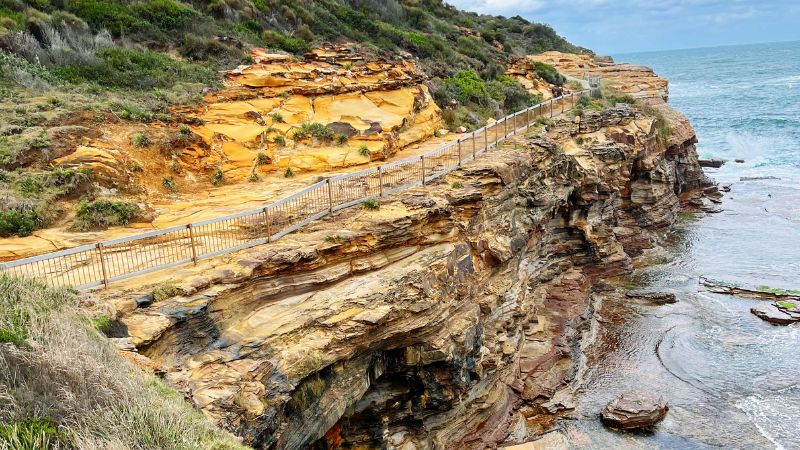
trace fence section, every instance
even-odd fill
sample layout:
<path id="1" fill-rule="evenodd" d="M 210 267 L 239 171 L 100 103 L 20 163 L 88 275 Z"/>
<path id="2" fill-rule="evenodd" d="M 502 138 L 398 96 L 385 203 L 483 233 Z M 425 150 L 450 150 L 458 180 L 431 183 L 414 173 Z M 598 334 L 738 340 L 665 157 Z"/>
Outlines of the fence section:
<path id="1" fill-rule="evenodd" d="M 263 208 L 199 222 L 2 263 L 0 269 L 19 276 L 35 278 L 54 286 L 73 286 L 80 289 L 90 288 L 153 271 L 188 263 L 273 241 L 335 211 L 427 183 L 459 167 L 513 135 L 530 127 L 541 117 L 551 117 L 574 105 L 578 96 L 590 92 L 586 90 L 555 98 L 510 115 L 443 145 L 423 155 L 396 161 L 372 168 L 323 180 Z"/>

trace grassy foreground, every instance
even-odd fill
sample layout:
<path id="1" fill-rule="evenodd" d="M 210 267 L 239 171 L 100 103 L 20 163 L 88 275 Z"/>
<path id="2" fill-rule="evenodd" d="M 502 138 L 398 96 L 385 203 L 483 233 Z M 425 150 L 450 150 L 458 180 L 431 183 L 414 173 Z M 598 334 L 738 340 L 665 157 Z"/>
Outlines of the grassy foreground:
<path id="1" fill-rule="evenodd" d="M 91 321 L 77 313 L 78 296 L 71 291 L 51 289 L 37 282 L 15 278 L 0 273 L 0 449 L 218 449 L 244 449 L 234 437 L 216 428 L 186 403 L 180 395 L 166 386 L 157 378 L 131 367 L 93 327 Z"/>

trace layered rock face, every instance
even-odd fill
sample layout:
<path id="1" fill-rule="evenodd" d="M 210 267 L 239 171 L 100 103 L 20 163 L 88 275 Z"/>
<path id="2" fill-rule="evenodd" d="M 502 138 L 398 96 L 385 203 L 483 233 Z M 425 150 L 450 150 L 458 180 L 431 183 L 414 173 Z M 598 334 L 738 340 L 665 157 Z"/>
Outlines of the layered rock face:
<path id="1" fill-rule="evenodd" d="M 586 75 L 593 76 L 599 76 L 608 87 L 620 92 L 642 99 L 659 99 L 664 101 L 668 100 L 668 81 L 654 73 L 651 68 L 624 63 L 616 63 L 609 57 L 597 57 L 586 54 L 572 54 L 550 51 L 527 57 L 532 60 L 546 63 L 555 67 L 561 72 L 570 76 L 583 79 Z"/>
<path id="2" fill-rule="evenodd" d="M 626 105 L 586 112 L 580 124 L 568 118 L 557 119 L 551 127 L 520 136 L 433 183 L 383 200 L 379 211 L 350 209 L 274 243 L 170 273 L 182 295 L 136 308 L 137 291 L 117 292 L 109 297 L 120 319 L 120 335 L 139 352 L 134 356 L 158 367 L 206 416 L 256 448 L 484 448 L 522 440 L 547 427 L 550 413 L 562 407 L 556 393 L 570 382 L 577 367 L 579 339 L 594 309 L 588 295 L 597 279 L 629 272 L 634 257 L 657 245 L 659 232 L 673 224 L 681 204 L 710 184 L 697 164 L 693 130 L 680 114 L 661 106 L 674 131 L 668 141 L 659 137 L 657 121 Z"/>
<path id="3" fill-rule="evenodd" d="M 206 145 L 187 148 L 180 160 L 189 167 L 220 167 L 232 176 L 243 178 L 249 174 L 258 153 L 264 153 L 269 160 L 261 170 L 269 170 L 273 167 L 309 170 L 324 170 L 367 163 L 372 159 L 381 159 L 408 145 L 433 136 L 440 127 L 440 112 L 415 65 L 411 60 L 368 60 L 348 47 L 331 45 L 315 50 L 302 61 L 254 50 L 254 64 L 240 67 L 227 74 L 227 88 L 206 98 L 207 102 L 199 111 L 184 111 L 196 114 L 202 124 L 192 128 Z M 317 123 L 330 127 L 329 135 L 298 132 L 304 124 Z"/>

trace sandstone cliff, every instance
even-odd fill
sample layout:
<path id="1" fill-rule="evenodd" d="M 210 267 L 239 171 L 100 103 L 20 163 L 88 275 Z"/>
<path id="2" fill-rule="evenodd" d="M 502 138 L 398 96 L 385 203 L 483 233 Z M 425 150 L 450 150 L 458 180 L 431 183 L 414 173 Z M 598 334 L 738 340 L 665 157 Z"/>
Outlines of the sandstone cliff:
<path id="1" fill-rule="evenodd" d="M 698 196 L 710 184 L 697 164 L 694 133 L 683 115 L 660 103 L 661 119 L 622 104 L 598 112 L 586 110 L 579 123 L 565 116 L 470 163 L 434 184 L 383 200 L 379 211 L 349 209 L 272 244 L 150 278 L 161 294 L 154 303 L 148 289 L 119 287 L 106 298 L 119 322 L 115 332 L 132 357 L 155 367 L 210 419 L 257 448 L 483 448 L 523 439 L 546 427 L 559 402 L 552 396 L 574 376 L 581 330 L 593 311 L 587 296 L 596 280 L 629 271 L 634 257 L 657 245 L 659 233 L 674 222 L 682 201 Z M 660 137 L 658 120 L 668 120 L 673 130 L 668 139 Z M 167 280 L 176 286 L 162 289 Z"/>

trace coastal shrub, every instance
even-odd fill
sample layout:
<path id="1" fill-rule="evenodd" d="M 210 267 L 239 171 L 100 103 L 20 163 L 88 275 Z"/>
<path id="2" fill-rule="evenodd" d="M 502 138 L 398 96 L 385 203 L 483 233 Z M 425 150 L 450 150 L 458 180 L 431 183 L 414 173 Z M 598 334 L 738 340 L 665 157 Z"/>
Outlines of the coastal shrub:
<path id="1" fill-rule="evenodd" d="M 284 123 L 284 119 L 282 115 L 278 112 L 274 112 L 270 114 L 269 115 L 271 119 L 272 119 L 273 123 Z"/>
<path id="2" fill-rule="evenodd" d="M 100 230 L 106 229 L 110 226 L 122 226 L 128 224 L 142 214 L 141 208 L 136 204 L 131 202 L 101 199 L 91 201 L 82 200 L 75 206 L 75 223 L 74 228 L 79 231 Z"/>
<path id="3" fill-rule="evenodd" d="M 112 325 L 112 321 L 110 317 L 106 315 L 102 315 L 98 317 L 91 320 L 92 326 L 100 332 L 107 335 L 110 330 Z"/>
<path id="4" fill-rule="evenodd" d="M 192 134 L 191 128 L 185 124 L 181 124 L 180 126 L 179 124 L 178 130 L 179 134 L 183 136 L 188 136 Z"/>
<path id="5" fill-rule="evenodd" d="M 267 154 L 263 152 L 259 152 L 256 157 L 256 164 L 260 166 L 266 165 L 268 162 L 268 158 Z"/>
<path id="6" fill-rule="evenodd" d="M 250 173 L 249 178 L 248 176 L 248 181 L 252 182 L 256 182 L 260 181 L 260 178 L 258 174 L 255 169 L 256 168 L 253 168 Z"/>
<path id="7" fill-rule="evenodd" d="M 362 207 L 367 210 L 376 210 L 380 208 L 380 204 L 378 199 L 374 198 L 372 198 L 362 202 Z"/>
<path id="8" fill-rule="evenodd" d="M 143 133 L 137 133 L 133 135 L 131 140 L 133 145 L 137 147 L 146 147 L 150 145 L 150 140 L 147 134 Z"/>
<path id="9" fill-rule="evenodd" d="M 14 209 L 10 210 L 0 210 L 0 237 L 8 237 L 16 235 L 21 237 L 28 236 L 37 229 L 41 228 L 43 220 L 35 210 L 31 209 L 25 209 L 21 210 Z"/>
<path id="10" fill-rule="evenodd" d="M 210 61 L 226 67 L 240 64 L 248 58 L 247 54 L 243 49 L 230 45 L 225 44 L 215 37 L 208 37 L 202 36 L 192 33 L 186 33 L 179 51 L 181 55 L 194 61 Z"/>
<path id="11" fill-rule="evenodd" d="M 294 173 L 291 167 L 287 167 L 284 173 L 284 177 L 286 178 L 290 178 L 294 176 Z"/>
<path id="12" fill-rule="evenodd" d="M 166 54 L 148 50 L 126 49 L 121 47 L 112 46 L 103 48 L 96 53 L 97 61 L 93 63 L 84 62 L 54 67 L 53 72 L 61 78 L 74 84 L 83 83 L 95 83 L 100 86 L 110 88 L 121 88 L 137 90 L 145 90 L 157 88 L 168 88 L 179 82 L 191 82 L 212 85 L 216 83 L 217 76 L 213 67 L 173 59 Z"/>
<path id="13" fill-rule="evenodd" d="M 273 143 L 274 143 L 279 146 L 282 147 L 286 145 L 286 141 L 284 136 L 279 134 L 273 138 Z"/>
<path id="14" fill-rule="evenodd" d="M 347 135 L 341 134 L 336 134 L 334 139 L 337 145 L 343 145 L 347 143 L 349 139 Z"/>
<path id="15" fill-rule="evenodd" d="M 365 145 L 363 144 L 359 146 L 358 151 L 361 156 L 368 157 L 371 155 L 369 148 Z"/>
<path id="16" fill-rule="evenodd" d="M 463 183 L 459 182 L 453 182 L 451 185 L 452 188 L 457 189 L 463 188 Z"/>
<path id="17" fill-rule="evenodd" d="M 159 302 L 178 295 L 182 293 L 181 289 L 177 287 L 173 282 L 167 282 L 154 289 L 152 293 L 154 301 Z"/>
<path id="18" fill-rule="evenodd" d="M 536 61 L 534 64 L 534 68 L 538 76 L 552 85 L 561 86 L 566 82 L 566 78 L 558 72 L 556 68 L 551 65 L 542 62 Z"/>
<path id="19" fill-rule="evenodd" d="M 269 30 L 263 32 L 261 37 L 268 47 L 274 48 L 297 54 L 305 53 L 311 50 L 311 46 L 305 41 L 301 39 L 287 36 L 275 31 Z"/>

